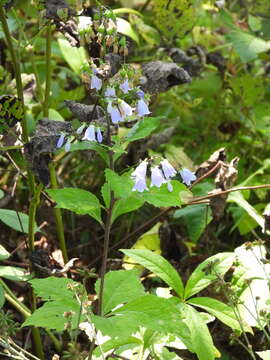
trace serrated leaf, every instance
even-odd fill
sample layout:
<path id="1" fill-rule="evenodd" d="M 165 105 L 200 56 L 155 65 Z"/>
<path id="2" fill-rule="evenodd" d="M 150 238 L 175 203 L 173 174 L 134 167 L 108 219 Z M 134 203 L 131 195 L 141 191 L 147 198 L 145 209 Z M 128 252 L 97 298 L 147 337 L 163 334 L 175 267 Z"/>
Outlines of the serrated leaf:
<path id="1" fill-rule="evenodd" d="M 73 297 L 72 292 L 68 289 L 71 287 L 78 287 L 80 284 L 70 279 L 66 278 L 59 278 L 51 276 L 43 279 L 33 279 L 29 281 L 35 292 L 36 296 L 40 297 L 44 300 L 60 300 L 65 297 Z"/>
<path id="2" fill-rule="evenodd" d="M 234 253 L 228 253 L 220 253 L 210 257 L 204 261 L 199 265 L 197 267 L 193 272 L 189 278 L 185 287 L 184 298 L 186 299 L 197 293 L 218 279 L 219 276 L 223 276 L 229 269 L 231 267 L 235 257 Z"/>
<path id="3" fill-rule="evenodd" d="M 130 23 L 126 20 L 118 17 L 116 20 L 117 28 L 117 32 L 124 35 L 129 37 L 133 40 L 138 44 L 139 44 L 139 39 L 137 34 L 134 30 Z"/>
<path id="4" fill-rule="evenodd" d="M 11 266 L 0 266 L 0 277 L 6 278 L 6 279 L 14 281 L 25 281 L 29 279 L 30 277 L 30 276 L 25 269 L 20 268 Z"/>
<path id="5" fill-rule="evenodd" d="M 148 250 L 141 249 L 127 250 L 121 249 L 122 252 L 133 259 L 138 263 L 146 268 L 151 271 L 158 276 L 172 288 L 176 291 L 180 298 L 183 298 L 184 292 L 184 287 L 180 276 L 175 269 L 166 259 L 159 255 Z"/>
<path id="6" fill-rule="evenodd" d="M 169 333 L 176 334 L 192 352 L 192 346 L 189 340 L 190 334 L 187 325 L 183 321 L 181 317 L 181 313 L 169 300 L 152 295 L 146 295 L 134 300 L 123 306 L 115 310 L 113 313 L 117 315 L 116 317 L 124 317 L 129 319 L 130 323 L 134 324 L 138 323 L 138 326 L 142 326 L 147 329 L 151 329 L 163 333 Z"/>
<path id="7" fill-rule="evenodd" d="M 102 309 L 104 314 L 109 312 L 118 305 L 122 304 L 135 299 L 139 297 L 144 295 L 144 289 L 139 279 L 138 272 L 137 270 L 119 270 L 117 271 L 112 271 L 108 272 L 105 276 L 105 285 L 103 294 L 103 298 Z M 97 294 L 99 294 L 100 284 L 100 280 L 98 280 L 95 285 L 95 289 Z"/>
<path id="8" fill-rule="evenodd" d="M 0 247 L 0 261 L 4 260 L 8 258 L 9 258 L 10 254 L 1 244 Z"/>
<path id="9" fill-rule="evenodd" d="M 126 135 L 124 139 L 125 140 L 129 142 L 132 142 L 146 137 L 150 135 L 154 130 L 158 128 L 160 124 L 160 120 L 164 118 L 162 117 L 145 117 L 145 118 L 137 122 L 129 131 Z"/>
<path id="10" fill-rule="evenodd" d="M 17 212 L 13 210 L 5 209 L 0 209 L 0 220 L 13 229 L 20 232 L 28 233 L 28 215 L 21 212 Z M 35 232 L 39 230 L 35 223 Z"/>
<path id="11" fill-rule="evenodd" d="M 70 320 L 70 318 L 67 319 L 63 314 L 67 312 L 72 312 L 73 315 L 71 319 L 71 328 L 73 329 L 77 328 L 78 322 L 78 314 L 80 314 L 80 304 L 76 299 L 64 298 L 59 301 L 53 301 L 47 302 L 39 308 L 31 315 L 28 317 L 22 325 L 23 327 L 28 326 L 33 326 L 42 327 L 48 329 L 53 329 L 57 331 L 65 331 L 65 326 Z M 83 320 L 81 316 L 81 321 Z"/>
<path id="12" fill-rule="evenodd" d="M 63 331 L 65 328 L 65 324 L 71 319 L 64 316 L 64 313 L 71 312 L 72 314 L 71 320 L 72 328 L 76 328 L 78 324 L 78 317 L 80 313 L 80 303 L 75 296 L 75 292 L 82 285 L 67 278 L 62 278 L 50 277 L 43 279 L 34 279 L 30 281 L 31 284 L 34 289 L 36 295 L 47 301 L 46 303 L 39 308 L 30 316 L 26 320 L 23 324 L 23 326 L 28 326 L 30 325 L 42 327 L 49 329 L 54 329 L 58 331 Z M 83 321 L 83 317 L 81 316 L 80 320 Z"/>
<path id="13" fill-rule="evenodd" d="M 97 197 L 92 193 L 82 189 L 74 188 L 64 188 L 62 189 L 48 189 L 47 191 L 50 196 L 57 204 L 56 208 L 62 208 L 67 209 L 74 212 L 78 214 L 88 214 L 102 224 L 101 215 L 101 206 L 99 201 Z"/>
<path id="14" fill-rule="evenodd" d="M 240 57 L 242 61 L 247 62 L 256 59 L 259 53 L 268 51 L 270 48 L 270 42 L 254 36 L 247 32 L 239 31 L 240 30 L 235 30 L 230 32 L 227 36 L 228 40 L 230 41 Z"/>
<path id="15" fill-rule="evenodd" d="M 155 186 L 149 189 L 149 191 L 145 191 L 141 193 L 137 195 L 139 196 L 147 202 L 157 207 L 162 207 L 181 206 L 181 200 L 180 193 L 186 189 L 185 185 L 181 184 L 179 181 L 173 180 L 172 179 L 171 183 L 173 187 L 173 191 L 170 192 L 167 187 L 167 184 L 163 184 L 160 188 L 155 187 Z"/>
<path id="16" fill-rule="evenodd" d="M 116 198 L 125 198 L 129 197 L 132 193 L 133 182 L 130 177 L 130 174 L 126 173 L 120 176 L 116 173 L 113 171 L 109 169 L 105 169 L 105 175 L 107 182 L 108 183 Z"/>
<path id="17" fill-rule="evenodd" d="M 132 211 L 136 210 L 141 207 L 144 203 L 144 202 L 143 198 L 138 197 L 137 194 L 133 193 L 129 197 L 122 199 L 117 200 L 114 205 L 113 209 L 112 218 L 112 222 L 114 222 L 119 216 Z"/>
<path id="18" fill-rule="evenodd" d="M 78 48 L 76 47 L 72 47 L 68 41 L 64 39 L 59 38 L 57 41 L 61 52 L 64 58 L 72 70 L 79 75 L 81 74 L 81 69 L 84 64 L 87 63 L 87 59 L 85 51 L 83 47 Z"/>
<path id="19" fill-rule="evenodd" d="M 234 330 L 241 332 L 244 327 L 244 330 L 252 333 L 251 328 L 247 325 L 244 324 L 240 325 L 239 321 L 236 316 L 235 312 L 229 305 L 225 304 L 218 300 L 212 298 L 206 297 L 197 297 L 189 300 L 188 299 L 188 303 L 194 305 L 207 311 L 213 315 L 217 318 L 222 322 Z M 240 320 L 243 322 L 243 319 Z"/>
<path id="20" fill-rule="evenodd" d="M 217 357 L 218 353 L 215 347 L 210 333 L 207 326 L 203 320 L 200 314 L 193 308 L 187 304 L 183 304 L 184 311 L 186 316 L 186 320 L 185 321 L 190 330 L 191 339 L 190 339 L 193 345 L 193 348 L 197 355 L 200 360 L 213 360 Z"/>

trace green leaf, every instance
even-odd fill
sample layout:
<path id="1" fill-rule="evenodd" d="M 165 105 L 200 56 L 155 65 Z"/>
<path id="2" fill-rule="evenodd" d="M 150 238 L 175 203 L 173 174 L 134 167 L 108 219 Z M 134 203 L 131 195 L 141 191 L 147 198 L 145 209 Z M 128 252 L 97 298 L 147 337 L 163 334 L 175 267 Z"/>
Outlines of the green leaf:
<path id="1" fill-rule="evenodd" d="M 261 227 L 263 230 L 264 228 L 264 218 L 260 215 L 258 213 L 254 207 L 249 204 L 249 203 L 244 197 L 240 191 L 236 191 L 238 192 L 231 192 L 228 197 L 227 202 L 233 202 L 237 204 L 245 210 Z"/>
<path id="2" fill-rule="evenodd" d="M 189 278 L 185 287 L 184 298 L 186 299 L 197 293 L 218 279 L 219 276 L 223 276 L 229 269 L 231 267 L 235 257 L 234 253 L 228 253 L 220 253 L 210 257 L 204 261 L 199 265 L 197 267 L 193 272 Z"/>
<path id="3" fill-rule="evenodd" d="M 116 318 L 120 317 L 124 317 L 129 320 L 133 327 L 136 323 L 140 326 L 164 333 L 169 333 L 176 334 L 192 352 L 192 346 L 190 342 L 190 334 L 187 326 L 181 318 L 181 312 L 169 300 L 152 295 L 146 295 L 137 299 L 136 299 L 121 307 L 112 312 L 117 315 Z"/>
<path id="4" fill-rule="evenodd" d="M 57 202 L 57 208 L 62 208 L 67 209 L 74 212 L 78 214 L 88 214 L 102 224 L 101 215 L 101 206 L 99 201 L 96 196 L 89 192 L 88 191 L 76 188 L 65 188 L 63 189 L 51 189 L 47 190 L 48 194 L 53 200 Z"/>
<path id="5" fill-rule="evenodd" d="M 2 199 L 5 195 L 4 191 L 0 189 L 0 199 Z"/>
<path id="6" fill-rule="evenodd" d="M 109 340 L 96 348 L 94 352 L 94 355 L 99 357 L 100 356 L 108 351 L 119 348 L 120 347 L 124 345 L 141 345 L 143 344 L 141 340 L 133 336 L 127 336 L 129 337 L 123 336 L 119 337 L 121 338 L 116 338 Z"/>
<path id="7" fill-rule="evenodd" d="M 158 350 L 155 351 L 155 355 L 159 357 L 156 358 L 164 360 L 182 360 L 184 359 L 180 357 L 173 352 L 170 351 L 165 347 L 160 348 L 159 346 Z"/>
<path id="8" fill-rule="evenodd" d="M 138 44 L 139 44 L 139 39 L 137 34 L 134 30 L 131 25 L 128 21 L 118 17 L 116 21 L 117 27 L 117 32 L 124 35 L 129 37 L 133 40 Z"/>
<path id="9" fill-rule="evenodd" d="M 49 329 L 54 329 L 58 331 L 62 331 L 65 329 L 65 325 L 70 319 L 71 321 L 71 329 L 77 328 L 78 322 L 78 317 L 80 313 L 80 304 L 75 295 L 76 288 L 81 291 L 78 287 L 81 287 L 81 284 L 77 283 L 70 279 L 64 278 L 49 277 L 45 279 L 35 279 L 30 281 L 30 282 L 34 289 L 37 296 L 39 296 L 48 301 L 34 312 L 33 314 L 28 317 L 22 326 L 28 326 L 30 325 L 42 327 Z M 68 318 L 63 315 L 67 312 L 72 312 L 72 319 Z M 83 321 L 83 317 L 81 317 L 80 321 Z"/>
<path id="10" fill-rule="evenodd" d="M 4 289 L 2 285 L 0 285 L 0 308 L 2 308 L 5 302 L 5 293 Z"/>
<path id="11" fill-rule="evenodd" d="M 140 321 L 137 317 L 130 318 L 127 316 L 116 316 L 104 317 L 93 315 L 92 314 L 91 318 L 96 328 L 101 331 L 102 335 L 106 336 L 110 336 L 111 338 L 115 338 L 119 337 L 119 334 L 125 334 L 125 336 L 129 336 L 135 333 L 139 329 L 140 325 Z"/>
<path id="12" fill-rule="evenodd" d="M 108 183 L 104 183 L 101 189 L 101 193 L 104 201 L 105 206 L 108 208 L 109 208 L 110 202 L 110 187 Z"/>
<path id="13" fill-rule="evenodd" d="M 0 246 L 0 261 L 4 260 L 10 257 L 10 253 L 1 245 Z"/>
<path id="14" fill-rule="evenodd" d="M 117 8 L 112 10 L 115 15 L 120 14 L 126 13 L 133 14 L 134 14 L 141 17 L 143 16 L 140 12 L 134 9 L 130 8 Z"/>
<path id="15" fill-rule="evenodd" d="M 138 263 L 154 273 L 158 276 L 172 288 L 176 291 L 180 298 L 183 298 L 184 292 L 184 287 L 181 278 L 173 266 L 165 259 L 161 256 L 150 251 L 142 249 L 126 250 L 121 249 L 122 252 L 133 259 Z"/>
<path id="16" fill-rule="evenodd" d="M 236 316 L 234 310 L 229 306 L 215 299 L 207 297 L 197 297 L 189 300 L 187 302 L 191 304 L 201 308 L 209 312 L 209 313 L 213 315 L 217 318 L 222 322 L 234 330 L 236 330 L 240 332 L 242 332 L 242 328 L 240 325 L 239 321 Z M 246 331 L 252 332 L 252 331 L 250 327 L 246 325 L 247 326 L 244 325 L 245 332 Z"/>
<path id="17" fill-rule="evenodd" d="M 105 169 L 105 177 L 109 185 L 111 190 L 114 191 L 114 194 L 116 198 L 125 198 L 129 197 L 132 193 L 133 182 L 130 177 L 130 173 L 126 173 L 120 176 L 116 173 L 113 171 L 109 169 Z"/>
<path id="18" fill-rule="evenodd" d="M 76 47 L 72 47 L 68 41 L 64 39 L 59 38 L 57 41 L 61 52 L 64 58 L 72 70 L 79 75 L 81 74 L 81 69 L 84 64 L 87 63 L 87 57 L 85 51 L 83 47 L 78 48 Z"/>
<path id="19" fill-rule="evenodd" d="M 113 209 L 112 218 L 112 222 L 114 222 L 120 215 L 136 210 L 141 207 L 144 203 L 144 200 L 136 195 L 138 194 L 133 193 L 132 195 L 127 198 L 117 200 L 114 205 Z"/>
<path id="20" fill-rule="evenodd" d="M 36 296 L 40 297 L 44 300 L 61 300 L 63 297 L 68 296 L 70 297 L 72 293 L 71 293 L 69 288 L 72 286 L 76 288 L 77 287 L 82 285 L 70 279 L 66 278 L 59 278 L 51 276 L 43 279 L 33 279 L 29 281 L 35 292 Z"/>
<path id="21" fill-rule="evenodd" d="M 139 297 L 144 295 L 144 289 L 140 281 L 137 270 L 120 270 L 116 271 L 112 271 L 108 272 L 105 276 L 105 286 L 103 294 L 103 298 L 102 309 L 104 314 L 109 312 L 118 305 L 122 304 L 135 299 Z M 100 284 L 100 280 L 98 280 L 95 285 L 95 289 L 97 294 L 99 294 Z"/>
<path id="22" fill-rule="evenodd" d="M 239 31 L 240 30 L 235 30 L 230 32 L 227 36 L 228 40 L 232 43 L 232 45 L 235 49 L 242 60 L 242 61 L 247 62 L 256 59 L 259 53 L 268 51 L 270 48 L 270 42 L 254 36 L 247 32 Z"/>
<path id="23" fill-rule="evenodd" d="M 7 278 L 5 279 L 16 281 L 24 281 L 28 280 L 30 276 L 25 269 L 20 268 L 11 266 L 0 266 L 0 277 Z"/>
<path id="24" fill-rule="evenodd" d="M 27 215 L 23 213 L 7 209 L 0 209 L 0 220 L 13 229 L 20 232 L 28 233 L 28 215 Z M 35 223 L 35 232 L 39 230 Z"/>
<path id="25" fill-rule="evenodd" d="M 161 116 L 159 117 L 146 117 L 135 124 L 129 131 L 126 135 L 124 139 L 125 140 L 129 142 L 132 142 L 146 137 L 150 135 L 154 130 L 158 128 L 160 124 L 160 120 L 164 118 L 165 117 Z"/>
<path id="26" fill-rule="evenodd" d="M 212 338 L 207 326 L 203 320 L 199 312 L 198 312 L 193 308 L 187 304 L 182 304 L 186 317 L 185 322 L 190 330 L 190 334 L 191 338 L 190 339 L 192 343 L 194 351 L 195 351 L 199 359 L 200 360 L 213 360 L 217 357 L 218 353 L 214 345 Z"/>
<path id="27" fill-rule="evenodd" d="M 267 350 L 263 351 L 256 351 L 256 355 L 257 353 L 261 359 L 264 360 L 270 360 L 270 350 Z"/>
<path id="28" fill-rule="evenodd" d="M 83 142 L 78 142 L 74 144 L 71 145 L 70 151 L 88 150 L 92 150 L 97 152 L 102 159 L 108 164 L 109 163 L 108 152 L 107 147 L 102 145 L 103 144 L 98 144 L 93 142 L 87 141 L 81 141 Z"/>
<path id="29" fill-rule="evenodd" d="M 181 184 L 180 182 L 176 180 L 172 180 L 171 183 L 173 187 L 173 191 L 171 193 L 167 188 L 167 184 L 163 184 L 160 188 L 154 187 L 150 188 L 149 191 L 145 191 L 141 193 L 137 195 L 139 196 L 147 202 L 157 207 L 163 207 L 180 206 L 181 204 L 181 200 L 180 193 L 186 189 L 185 185 Z"/>
<path id="30" fill-rule="evenodd" d="M 49 116 L 47 117 L 51 120 L 58 121 L 65 121 L 61 114 L 57 111 L 55 109 L 51 109 L 50 107 L 49 112 Z"/>
<path id="31" fill-rule="evenodd" d="M 187 226 L 189 235 L 192 241 L 196 243 L 200 237 L 207 225 L 211 222 L 212 218 L 211 211 L 209 210 L 207 205 L 203 204 L 197 204 L 199 205 L 188 206 L 182 209 L 176 210 L 173 217 L 178 219 L 183 217 Z"/>

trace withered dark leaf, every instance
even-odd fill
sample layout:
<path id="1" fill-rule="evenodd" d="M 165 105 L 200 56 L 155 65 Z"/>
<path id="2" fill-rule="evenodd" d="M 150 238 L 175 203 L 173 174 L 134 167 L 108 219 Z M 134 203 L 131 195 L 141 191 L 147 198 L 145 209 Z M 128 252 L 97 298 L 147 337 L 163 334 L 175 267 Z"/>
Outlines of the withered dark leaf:
<path id="1" fill-rule="evenodd" d="M 195 173 L 196 177 L 199 178 L 210 171 L 210 170 L 216 166 L 219 161 L 226 161 L 226 152 L 225 148 L 220 148 L 211 155 L 208 160 L 207 160 L 201 164 L 198 168 Z"/>
<path id="2" fill-rule="evenodd" d="M 187 83 L 191 81 L 191 79 L 189 75 L 184 69 L 180 67 L 176 64 L 172 62 L 153 61 L 153 62 L 146 63 L 142 65 L 142 72 L 145 78 L 145 82 L 141 86 L 143 90 L 148 92 L 154 94 L 167 91 L 173 86 Z"/>
<path id="3" fill-rule="evenodd" d="M 88 105 L 80 103 L 70 100 L 65 100 L 65 103 L 78 120 L 82 122 L 89 123 L 93 121 L 94 121 L 101 124 L 106 124 L 106 118 L 105 113 L 102 107 L 93 105 Z"/>

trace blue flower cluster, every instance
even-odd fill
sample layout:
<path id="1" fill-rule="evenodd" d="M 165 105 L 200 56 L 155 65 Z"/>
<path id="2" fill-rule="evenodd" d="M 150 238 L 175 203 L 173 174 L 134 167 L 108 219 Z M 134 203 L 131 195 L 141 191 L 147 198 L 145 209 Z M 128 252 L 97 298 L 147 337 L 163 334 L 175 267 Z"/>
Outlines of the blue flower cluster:
<path id="1" fill-rule="evenodd" d="M 177 172 L 167 159 L 165 159 L 160 162 L 160 164 L 155 166 L 151 168 L 151 180 L 150 187 L 156 186 L 156 187 L 160 188 L 162 184 L 166 183 L 169 191 L 171 192 L 173 189 L 172 185 L 170 181 L 177 173 Z M 147 158 L 140 163 L 136 169 L 132 172 L 131 177 L 134 182 L 133 191 L 137 191 L 142 192 L 146 190 L 149 190 L 146 183 L 146 175 L 148 164 Z M 189 170 L 185 168 L 179 171 L 184 183 L 189 186 L 192 181 L 196 180 L 195 174 Z"/>

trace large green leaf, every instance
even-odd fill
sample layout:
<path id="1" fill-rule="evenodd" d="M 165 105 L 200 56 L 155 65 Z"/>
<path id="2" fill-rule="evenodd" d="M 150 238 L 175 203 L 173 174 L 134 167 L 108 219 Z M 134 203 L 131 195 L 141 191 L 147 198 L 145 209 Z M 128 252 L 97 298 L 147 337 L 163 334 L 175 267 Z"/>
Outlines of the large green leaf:
<path id="1" fill-rule="evenodd" d="M 197 242 L 207 225 L 209 224 L 212 219 L 211 211 L 208 209 L 207 205 L 203 204 L 199 204 L 197 205 L 187 206 L 187 207 L 177 210 L 176 210 L 174 214 L 174 218 L 184 218 L 185 222 L 187 226 L 189 235 L 191 239 L 193 242 Z"/>
<path id="2" fill-rule="evenodd" d="M 113 171 L 109 169 L 105 169 L 105 175 L 107 182 L 109 185 L 111 190 L 114 192 L 114 196 L 117 198 L 125 198 L 129 197 L 132 193 L 133 182 L 130 177 L 130 174 L 126 173 L 120 176 L 116 173 Z"/>
<path id="3" fill-rule="evenodd" d="M 129 142 L 130 142 L 144 138 L 150 135 L 154 130 L 158 128 L 160 124 L 160 120 L 164 118 L 162 117 L 145 117 L 145 118 L 136 123 L 129 131 L 126 135 L 124 139 L 125 140 Z"/>
<path id="4" fill-rule="evenodd" d="M 85 190 L 76 188 L 66 188 L 62 189 L 51 189 L 47 190 L 48 193 L 53 200 L 57 202 L 57 207 L 67 209 L 74 212 L 78 214 L 88 214 L 101 223 L 102 222 L 101 217 L 101 206 L 99 201 L 96 196 L 89 192 Z"/>
<path id="5" fill-rule="evenodd" d="M 137 299 L 136 299 L 121 307 L 112 312 L 117 315 L 116 318 L 120 317 L 124 317 L 129 320 L 130 323 L 133 327 L 136 323 L 140 326 L 164 333 L 169 333 L 176 334 L 192 352 L 192 345 L 190 341 L 190 334 L 187 325 L 183 321 L 181 317 L 181 313 L 174 304 L 172 304 L 169 300 L 152 295 L 146 295 Z"/>
<path id="6" fill-rule="evenodd" d="M 268 51 L 270 48 L 270 42 L 254 36 L 249 33 L 237 30 L 232 30 L 227 36 L 228 40 L 230 41 L 242 60 L 246 62 L 253 60 L 257 58 L 257 54 Z"/>
<path id="7" fill-rule="evenodd" d="M 14 281 L 24 281 L 28 280 L 30 276 L 25 269 L 20 268 L 11 266 L 0 266 L 0 277 L 6 278 L 6 279 Z"/>
<path id="8" fill-rule="evenodd" d="M 72 70 L 79 75 L 81 74 L 81 69 L 84 64 L 87 63 L 87 59 L 85 51 L 83 47 L 78 48 L 76 47 L 72 47 L 68 41 L 64 39 L 60 38 L 57 40 L 61 52 L 64 58 Z"/>
<path id="9" fill-rule="evenodd" d="M 176 180 L 172 180 L 171 183 L 173 187 L 173 191 L 170 192 L 167 188 L 167 184 L 163 184 L 160 188 L 155 187 L 155 186 L 149 189 L 149 191 L 144 191 L 143 193 L 137 194 L 142 198 L 147 202 L 157 207 L 162 207 L 181 206 L 181 199 L 180 194 L 181 192 L 186 190 L 186 187 L 178 181 Z"/>
<path id="10" fill-rule="evenodd" d="M 138 263 L 154 273 L 158 276 L 171 287 L 176 291 L 180 298 L 183 298 L 184 291 L 184 287 L 180 276 L 175 269 L 166 259 L 159 255 L 148 250 L 142 249 L 126 250 L 120 249 L 124 254 L 130 257 Z"/>
<path id="11" fill-rule="evenodd" d="M 197 355 L 200 360 L 214 360 L 218 356 L 218 352 L 213 343 L 211 335 L 205 322 L 199 312 L 198 312 L 192 307 L 187 304 L 182 304 L 184 309 L 185 317 L 185 324 L 189 327 L 190 331 L 191 340 L 193 348 Z"/>
<path id="12" fill-rule="evenodd" d="M 78 324 L 78 317 L 80 313 L 80 304 L 75 295 L 76 288 L 79 293 L 81 284 L 77 283 L 70 279 L 66 278 L 49 277 L 45 279 L 32 279 L 30 282 L 34 289 L 36 295 L 42 297 L 43 300 L 47 300 L 47 302 L 39 308 L 31 315 L 26 320 L 23 324 L 23 326 L 27 326 L 32 325 L 42 327 L 49 329 L 54 329 L 58 331 L 63 331 L 65 328 L 65 324 L 71 319 L 64 316 L 65 313 L 72 312 L 71 327 L 76 328 Z M 83 317 L 81 317 L 80 321 L 83 321 Z"/>
<path id="13" fill-rule="evenodd" d="M 186 299 L 197 293 L 218 279 L 218 277 L 223 276 L 230 268 L 235 258 L 235 253 L 220 253 L 210 257 L 204 261 L 199 265 L 197 267 L 193 272 L 189 278 L 185 287 L 184 298 Z"/>
<path id="14" fill-rule="evenodd" d="M 139 279 L 138 272 L 137 270 L 119 270 L 108 272 L 105 276 L 105 286 L 103 294 L 103 301 L 102 306 L 103 314 L 106 314 L 119 304 L 122 304 L 137 298 L 144 295 L 144 289 Z M 99 294 L 100 284 L 100 280 L 98 280 L 95 285 L 95 289 L 98 295 Z"/>
<path id="15" fill-rule="evenodd" d="M 104 161 L 108 164 L 109 162 L 108 152 L 107 147 L 101 144 L 95 143 L 97 142 L 86 141 L 82 141 L 71 145 L 70 151 L 87 150 L 92 150 L 97 152 Z"/>
<path id="16" fill-rule="evenodd" d="M 27 215 L 23 213 L 14 211 L 15 210 L 4 209 L 0 209 L 0 220 L 13 229 L 20 232 L 28 233 L 28 215 Z M 38 231 L 38 228 L 35 223 L 35 231 Z"/>
<path id="17" fill-rule="evenodd" d="M 141 207 L 144 203 L 144 202 L 143 198 L 138 197 L 137 194 L 133 193 L 129 197 L 122 199 L 117 200 L 114 205 L 113 209 L 112 218 L 112 222 L 114 222 L 120 215 L 136 210 Z"/>
<path id="18" fill-rule="evenodd" d="M 118 17 L 117 20 L 117 32 L 119 32 L 119 33 L 129 37 L 133 40 L 138 44 L 139 43 L 139 39 L 137 34 L 134 30 L 130 23 L 126 20 Z"/>
<path id="19" fill-rule="evenodd" d="M 212 298 L 206 297 L 196 297 L 188 300 L 188 304 L 189 303 L 205 310 L 216 317 L 222 322 L 234 330 L 242 332 L 243 326 L 245 331 L 252 332 L 251 328 L 243 324 L 241 327 L 239 320 L 237 319 L 235 311 L 229 306 L 218 300 Z"/>

